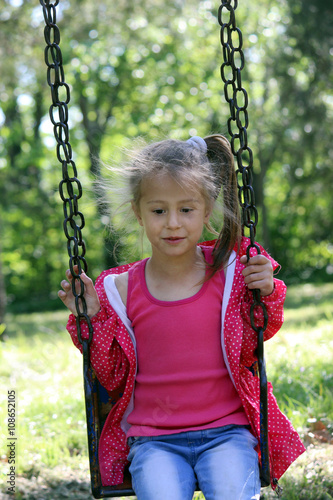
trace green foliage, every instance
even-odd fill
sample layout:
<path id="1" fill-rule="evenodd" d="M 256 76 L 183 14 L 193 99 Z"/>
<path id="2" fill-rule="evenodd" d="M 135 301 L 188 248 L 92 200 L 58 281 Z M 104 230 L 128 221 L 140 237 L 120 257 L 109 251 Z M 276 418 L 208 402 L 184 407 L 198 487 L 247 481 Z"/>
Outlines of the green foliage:
<path id="1" fill-rule="evenodd" d="M 217 6 L 212 2 L 163 2 L 159 0 L 140 2 L 120 1 L 115 9 L 113 3 L 71 0 L 59 4 L 57 22 L 60 28 L 66 81 L 71 85 L 70 138 L 85 194 L 79 205 L 86 217 L 84 232 L 91 275 L 94 279 L 102 269 L 115 263 L 111 248 L 122 233 L 118 230 L 108 235 L 105 229 L 109 221 L 109 213 L 97 203 L 92 182 L 107 175 L 97 159 L 118 158 L 119 150 L 140 134 L 150 141 L 168 136 L 185 139 L 194 134 L 203 135 L 217 131 L 227 132 L 228 107 L 224 102 L 219 70 L 222 60 L 217 19 Z M 333 230 L 332 167 L 331 123 L 333 114 L 332 63 L 333 38 L 331 24 L 333 5 L 326 0 L 314 3 L 298 0 L 294 2 L 259 0 L 255 10 L 250 0 L 242 0 L 237 10 L 237 23 L 242 28 L 246 60 L 243 83 L 250 96 L 249 144 L 254 151 L 256 200 L 260 210 L 258 238 L 282 264 L 284 279 L 289 283 L 307 280 L 330 281 L 333 273 L 331 236 Z M 1 256 L 9 305 L 12 311 L 34 310 L 58 306 L 56 291 L 68 262 L 65 239 L 62 233 L 62 211 L 57 191 L 61 175 L 61 167 L 55 156 L 55 144 L 48 114 L 51 101 L 44 60 L 43 19 L 41 6 L 31 2 L 12 2 L 7 0 L 0 13 L 0 200 Z M 117 259 L 121 260 L 141 258 L 136 227 L 130 226 L 132 233 L 122 239 Z M 133 258 L 126 253 L 128 246 Z"/>
<path id="2" fill-rule="evenodd" d="M 257 92 L 257 99 L 262 99 L 262 110 L 258 117 L 263 126 L 255 131 L 258 139 L 257 150 L 261 170 L 265 172 L 264 188 L 267 212 L 266 240 L 283 266 L 285 279 L 289 281 L 314 280 L 319 281 L 331 279 L 333 250 L 330 240 L 333 221 L 328 214 L 333 212 L 332 198 L 329 192 L 333 178 L 331 159 L 333 154 L 330 137 L 330 123 L 332 116 L 332 57 L 333 35 L 329 20 L 333 7 L 331 3 L 324 0 L 313 5 L 303 0 L 291 3 L 282 2 L 267 9 L 267 17 L 260 11 L 259 31 L 263 36 L 259 38 L 254 50 L 265 64 L 261 66 L 260 84 L 261 92 Z M 254 116 L 258 116 L 257 108 Z"/>
<path id="3" fill-rule="evenodd" d="M 314 418 L 333 421 L 332 397 L 333 393 L 333 378 L 331 370 L 332 334 L 332 309 L 333 291 L 331 285 L 307 285 L 292 287 L 287 294 L 285 322 L 278 335 L 266 344 L 266 351 L 268 378 L 272 381 L 276 397 L 282 410 L 294 423 L 299 430 L 306 428 L 308 419 Z"/>
<path id="4" fill-rule="evenodd" d="M 27 473 L 31 470 L 36 470 L 46 464 L 50 467 L 56 466 L 60 462 L 69 464 L 76 455 L 85 453 L 86 444 L 85 433 L 86 426 L 82 393 L 82 379 L 81 356 L 70 344 L 69 338 L 64 331 L 67 313 L 61 312 L 50 314 L 34 314 L 11 317 L 6 332 L 6 340 L 1 345 L 1 364 L 0 377 L 4 383 L 3 387 L 16 390 L 17 406 L 17 422 L 19 426 L 19 470 Z M 2 394 L 2 410 L 6 408 L 7 389 Z M 7 429 L 3 425 L 3 432 Z"/>

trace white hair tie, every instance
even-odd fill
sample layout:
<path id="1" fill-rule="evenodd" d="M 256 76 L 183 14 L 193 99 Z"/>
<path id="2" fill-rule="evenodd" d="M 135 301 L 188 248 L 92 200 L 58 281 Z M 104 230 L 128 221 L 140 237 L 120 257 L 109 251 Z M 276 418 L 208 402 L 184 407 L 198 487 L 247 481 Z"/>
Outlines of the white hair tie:
<path id="1" fill-rule="evenodd" d="M 203 153 L 207 153 L 207 145 L 204 139 L 198 136 L 194 136 L 189 139 L 186 142 Z"/>

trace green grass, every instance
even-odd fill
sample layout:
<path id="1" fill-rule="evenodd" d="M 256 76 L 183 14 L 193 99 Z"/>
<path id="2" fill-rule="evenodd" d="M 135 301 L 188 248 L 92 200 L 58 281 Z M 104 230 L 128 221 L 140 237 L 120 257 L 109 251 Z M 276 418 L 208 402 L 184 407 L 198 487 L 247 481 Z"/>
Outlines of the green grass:
<path id="1" fill-rule="evenodd" d="M 1 479 L 4 492 L 8 462 L 6 453 L 7 431 L 7 390 L 15 389 L 17 408 L 17 471 L 19 475 L 16 499 L 45 498 L 54 500 L 67 497 L 75 499 L 91 498 L 88 489 L 88 468 L 86 444 L 86 430 L 82 384 L 82 361 L 80 353 L 74 348 L 65 328 L 68 313 L 62 312 L 8 316 L 6 329 L 0 347 L 0 379 L 2 390 L 0 395 L 1 443 Z M 285 324 L 279 333 L 265 345 L 268 377 L 273 383 L 275 395 L 283 412 L 287 414 L 309 447 L 307 452 L 290 469 L 281 481 L 285 491 L 282 498 L 286 500 L 307 499 L 325 500 L 333 498 L 333 446 L 312 439 L 309 427 L 316 419 L 325 428 L 326 438 L 331 434 L 333 418 L 333 378 L 332 369 L 333 335 L 333 284 L 320 286 L 307 285 L 289 288 L 285 314 Z M 263 498 L 273 498 L 266 489 Z M 36 492 L 43 492 L 43 496 L 38 497 Z M 197 493 L 196 499 L 204 497 Z M 63 490 L 65 482 L 67 495 Z M 32 491 L 34 483 L 37 489 Z"/>
<path id="2" fill-rule="evenodd" d="M 5 342 L 1 343 L 0 364 L 0 375 L 1 385 L 4 389 L 1 393 L 1 420 L 4 421 L 6 417 L 7 390 L 15 389 L 18 414 L 17 419 L 18 447 L 18 472 L 32 474 L 43 466 L 52 467 L 60 462 L 66 465 L 72 463 L 73 457 L 86 454 L 85 417 L 82 396 L 82 363 L 80 353 L 74 348 L 64 327 L 67 317 L 67 312 L 22 315 L 8 318 L 8 327 L 6 331 Z M 7 430 L 5 426 L 1 426 L 1 439 L 6 439 Z"/>
<path id="3" fill-rule="evenodd" d="M 323 419 L 328 422 L 333 422 L 333 380 L 332 363 L 333 341 L 333 285 L 327 285 L 320 286 L 305 285 L 291 288 L 288 292 L 285 311 L 285 322 L 279 333 L 265 345 L 268 378 L 272 381 L 275 395 L 283 412 L 292 420 L 294 425 L 302 432 L 306 426 L 309 418 Z"/>

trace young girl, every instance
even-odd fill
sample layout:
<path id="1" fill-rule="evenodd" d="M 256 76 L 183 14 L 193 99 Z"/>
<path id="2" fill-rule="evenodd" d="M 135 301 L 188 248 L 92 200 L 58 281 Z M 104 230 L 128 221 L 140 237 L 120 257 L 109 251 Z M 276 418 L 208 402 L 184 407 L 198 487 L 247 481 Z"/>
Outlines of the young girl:
<path id="1" fill-rule="evenodd" d="M 241 237 L 235 171 L 229 143 L 222 135 L 214 135 L 206 138 L 194 137 L 187 141 L 167 140 L 145 147 L 128 168 L 133 211 L 139 223 L 144 229 L 151 245 L 151 258 L 103 272 L 94 286 L 90 278 L 83 273 L 88 314 L 95 329 L 91 347 L 91 360 L 101 384 L 110 392 L 120 388 L 123 395 L 110 412 L 101 435 L 99 452 L 103 485 L 122 483 L 124 466 L 129 462 L 133 485 L 138 500 L 191 500 L 197 484 L 207 500 L 239 500 L 260 499 L 259 460 L 259 381 L 256 371 L 256 334 L 250 326 L 251 289 L 259 289 L 269 317 L 264 340 L 271 338 L 282 325 L 286 288 L 283 282 L 274 278 L 273 273 L 279 266 L 263 249 L 247 261 L 246 250 L 249 243 L 247 238 Z M 270 385 L 268 399 L 270 460 L 272 485 L 305 449 L 289 421 L 279 410 Z M 223 228 L 217 241 L 198 243 L 205 225 L 209 226 L 210 214 L 222 184 L 223 194 Z M 71 276 L 68 270 L 59 297 L 72 312 L 67 327 L 76 346 L 80 349 L 75 322 L 75 302 L 71 289 Z M 82 336 L 88 336 L 87 325 L 82 320 Z M 262 311 L 255 312 L 256 320 L 260 325 Z"/>

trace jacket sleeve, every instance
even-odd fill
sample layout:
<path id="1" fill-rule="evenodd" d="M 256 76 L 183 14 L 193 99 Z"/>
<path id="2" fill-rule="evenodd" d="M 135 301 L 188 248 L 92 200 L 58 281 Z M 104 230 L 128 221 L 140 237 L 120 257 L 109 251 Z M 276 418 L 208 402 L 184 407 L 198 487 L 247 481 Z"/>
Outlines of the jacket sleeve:
<path id="1" fill-rule="evenodd" d="M 274 277 L 274 291 L 269 295 L 261 298 L 262 303 L 266 306 L 268 318 L 267 326 L 264 333 L 264 339 L 265 341 L 271 338 L 278 332 L 282 325 L 284 320 L 284 314 L 283 307 L 286 295 L 286 285 L 280 280 Z M 255 353 L 257 346 L 257 334 L 253 329 L 251 325 L 250 310 L 253 303 L 253 295 L 244 282 L 241 303 L 241 314 L 244 326 L 243 335 L 244 345 L 246 345 L 247 357 L 250 356 L 246 364 L 251 364 L 256 358 Z M 264 325 L 264 321 L 263 312 L 261 307 L 254 307 L 254 319 L 256 327 Z M 271 260 L 275 274 L 281 266 L 260 246 L 261 253 Z M 237 264 L 240 275 L 243 267 L 237 258 Z M 239 257 L 246 252 L 246 246 L 242 246 Z"/>
<path id="2" fill-rule="evenodd" d="M 90 345 L 90 357 L 92 365 L 100 382 L 107 390 L 112 391 L 121 386 L 127 377 L 129 368 L 129 360 L 122 345 L 123 340 L 126 336 L 126 329 L 117 315 L 109 303 L 103 285 L 104 278 L 108 272 L 105 272 L 97 279 L 95 287 L 100 299 L 101 308 L 98 314 L 91 318 L 91 322 L 94 330 L 92 341 Z M 71 314 L 67 324 L 67 329 L 71 336 L 74 345 L 82 352 L 82 347 L 79 341 L 77 332 L 75 315 Z M 85 320 L 80 321 L 82 338 L 88 338 L 89 334 L 88 326 Z"/>

